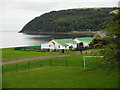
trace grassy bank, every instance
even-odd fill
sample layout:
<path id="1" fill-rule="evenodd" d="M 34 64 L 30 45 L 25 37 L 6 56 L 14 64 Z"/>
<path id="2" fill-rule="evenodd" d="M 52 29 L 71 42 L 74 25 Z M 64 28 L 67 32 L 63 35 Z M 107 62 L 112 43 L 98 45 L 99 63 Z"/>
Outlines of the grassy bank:
<path id="1" fill-rule="evenodd" d="M 13 71 L 13 72 L 21 70 L 25 70 L 35 68 L 49 66 L 64 66 L 68 67 L 66 66 L 77 67 L 83 67 L 83 61 L 82 63 L 83 57 L 84 56 L 88 55 L 87 56 L 92 55 L 90 54 L 84 54 L 82 55 L 76 55 L 72 56 L 60 57 L 45 59 L 38 60 L 26 61 L 13 64 L 7 64 L 3 66 L 3 72 L 6 73 L 4 72 L 9 72 Z"/>
<path id="2" fill-rule="evenodd" d="M 24 51 L 18 50 L 14 50 L 14 48 L 5 48 L 0 50 L 2 50 L 2 60 L 3 62 L 8 61 L 20 59 L 29 58 L 36 57 L 45 56 L 58 55 L 68 54 L 72 53 L 75 54 L 73 53 L 77 53 L 80 51 L 68 51 L 64 53 L 58 52 L 43 52 L 29 51 Z M 94 51 L 94 49 L 90 49 L 93 51 Z"/>
<path id="3" fill-rule="evenodd" d="M 118 86 L 118 72 L 114 70 L 115 71 L 95 70 L 83 70 L 79 68 L 75 68 L 67 67 L 69 68 L 63 67 L 45 67 L 41 68 L 38 68 L 30 70 L 21 71 L 19 72 L 7 73 L 3 75 L 3 88 L 117 88 Z"/>
<path id="4" fill-rule="evenodd" d="M 4 48 L 6 49 L 2 49 L 2 60 L 3 62 L 6 61 L 14 60 L 19 59 L 28 58 L 35 57 L 44 56 L 55 55 L 59 55 L 63 53 L 57 52 L 43 52 L 29 51 L 24 51 L 14 50 L 14 48 Z"/>
<path id="5" fill-rule="evenodd" d="M 20 71 L 29 70 L 35 68 L 39 68 L 49 66 L 57 66 L 72 67 L 79 67 L 83 68 L 84 66 L 83 61 L 83 57 L 86 56 L 95 56 L 92 54 L 83 54 L 81 55 L 75 55 L 62 57 L 50 58 L 46 59 L 34 60 L 29 61 L 17 62 L 13 64 L 9 64 L 3 65 L 3 73 L 10 72 L 16 72 Z M 106 69 L 111 67 L 113 68 L 117 66 L 117 64 L 107 64 L 109 63 L 104 61 L 106 60 L 103 60 L 103 57 L 94 57 L 96 58 L 92 57 L 94 58 L 90 57 L 92 58 L 86 58 L 86 62 L 85 64 L 86 68 L 97 69 Z"/>
<path id="6" fill-rule="evenodd" d="M 118 86 L 118 71 L 114 69 L 115 70 L 101 69 L 95 69 L 91 68 L 84 70 L 83 67 L 83 56 L 88 56 L 95 55 L 95 53 L 91 53 L 93 54 L 87 54 L 77 55 L 62 57 L 53 58 L 37 60 L 27 61 L 22 62 L 13 64 L 3 65 L 3 79 L 2 77 L 3 83 L 3 88 L 117 88 Z M 89 61 L 93 61 L 95 60 L 99 61 L 98 57 L 97 59 L 90 58 Z M 24 52 L 33 53 L 33 51 L 17 51 L 20 52 Z M 42 52 L 37 52 L 38 54 L 42 53 Z M 56 55 L 56 53 L 60 54 L 57 52 L 55 52 Z M 18 53 L 15 55 L 19 55 Z M 96 67 L 94 66 L 93 66 L 94 68 Z M 50 53 L 52 52 L 47 52 Z M 73 53 L 72 51 L 71 53 Z M 89 68 L 89 65 L 88 66 Z"/>

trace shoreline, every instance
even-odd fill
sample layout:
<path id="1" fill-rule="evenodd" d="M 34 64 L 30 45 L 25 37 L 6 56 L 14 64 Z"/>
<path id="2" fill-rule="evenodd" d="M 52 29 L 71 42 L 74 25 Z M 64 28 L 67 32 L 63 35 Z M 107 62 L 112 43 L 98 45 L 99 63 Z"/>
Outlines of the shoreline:
<path id="1" fill-rule="evenodd" d="M 92 37 L 97 33 L 94 31 L 90 31 L 92 32 L 87 31 L 77 32 L 73 31 L 75 32 L 18 32 L 22 34 L 35 35 L 51 35 L 51 38 L 53 34 L 53 36 L 56 35 L 57 36 L 58 35 L 62 36 L 63 34 L 63 38 L 65 36 L 69 36 L 65 38 L 81 37 Z M 0 46 L 0 49 L 9 48 L 21 47 L 30 46 L 39 46 L 37 45 L 12 45 L 8 46 L 7 47 L 5 46 Z"/>
<path id="2" fill-rule="evenodd" d="M 36 46 L 40 46 L 38 45 L 20 45 L 16 46 L 12 46 L 4 47 L 0 47 L 0 49 L 12 48 L 23 47 Z"/>
<path id="3" fill-rule="evenodd" d="M 96 34 L 96 32 L 95 31 L 91 32 L 93 31 L 90 32 L 88 31 L 85 31 L 81 32 L 17 32 L 20 33 L 28 34 L 39 35 L 52 35 L 56 34 L 56 35 L 60 34 L 67 35 L 86 35 L 84 36 L 89 35 L 91 36 L 92 34 L 92 36 Z"/>

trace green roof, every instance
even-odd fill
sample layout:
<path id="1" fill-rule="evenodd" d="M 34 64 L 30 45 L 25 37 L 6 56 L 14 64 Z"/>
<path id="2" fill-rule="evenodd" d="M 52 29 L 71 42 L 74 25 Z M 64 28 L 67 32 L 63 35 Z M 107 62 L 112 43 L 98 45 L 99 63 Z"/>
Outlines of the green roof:
<path id="1" fill-rule="evenodd" d="M 62 45 L 63 46 L 67 46 L 66 42 L 67 43 L 72 43 L 76 42 L 72 39 L 57 39 L 53 40 L 55 41 Z"/>
<path id="2" fill-rule="evenodd" d="M 95 38 L 88 37 L 84 37 L 86 38 L 76 38 L 77 40 L 85 42 L 90 42 Z"/>

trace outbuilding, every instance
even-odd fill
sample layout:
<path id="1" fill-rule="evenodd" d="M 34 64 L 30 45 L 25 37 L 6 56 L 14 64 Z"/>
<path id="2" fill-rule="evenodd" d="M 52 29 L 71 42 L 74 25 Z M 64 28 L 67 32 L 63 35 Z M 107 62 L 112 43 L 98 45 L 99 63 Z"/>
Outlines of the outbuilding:
<path id="1" fill-rule="evenodd" d="M 75 43 L 81 43 L 82 41 L 83 45 L 84 46 L 89 46 L 90 42 L 94 39 L 90 37 L 86 37 L 84 38 L 76 38 L 73 40 L 77 42 Z"/>
<path id="2" fill-rule="evenodd" d="M 106 34 L 102 32 L 98 32 L 92 37 L 95 38 L 101 38 L 106 37 Z"/>

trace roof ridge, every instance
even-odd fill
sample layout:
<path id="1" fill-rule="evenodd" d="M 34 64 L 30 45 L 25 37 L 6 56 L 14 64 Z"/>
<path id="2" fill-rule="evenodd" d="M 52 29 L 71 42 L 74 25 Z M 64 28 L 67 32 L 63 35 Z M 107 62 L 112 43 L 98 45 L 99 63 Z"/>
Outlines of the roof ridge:
<path id="1" fill-rule="evenodd" d="M 52 39 L 55 40 L 75 40 L 73 39 Z"/>

